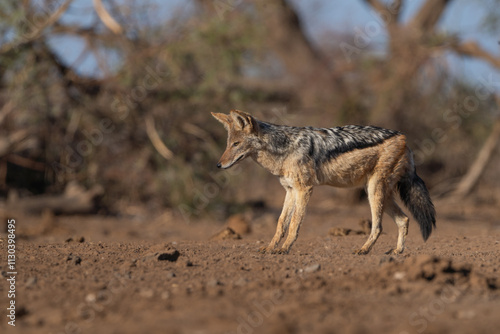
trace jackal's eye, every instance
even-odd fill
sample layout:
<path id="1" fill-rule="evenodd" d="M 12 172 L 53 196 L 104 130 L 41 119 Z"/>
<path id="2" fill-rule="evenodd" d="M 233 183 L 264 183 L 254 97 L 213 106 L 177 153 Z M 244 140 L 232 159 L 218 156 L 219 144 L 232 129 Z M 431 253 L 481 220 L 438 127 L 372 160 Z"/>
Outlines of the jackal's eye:
<path id="1" fill-rule="evenodd" d="M 237 147 L 240 143 L 241 142 L 234 142 L 233 145 L 233 147 Z"/>

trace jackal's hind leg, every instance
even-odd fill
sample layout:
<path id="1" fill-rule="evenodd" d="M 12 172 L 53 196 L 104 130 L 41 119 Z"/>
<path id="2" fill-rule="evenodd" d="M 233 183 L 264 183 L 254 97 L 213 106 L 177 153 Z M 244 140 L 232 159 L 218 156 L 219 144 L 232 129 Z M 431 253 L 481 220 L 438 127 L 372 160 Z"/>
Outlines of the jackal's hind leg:
<path id="1" fill-rule="evenodd" d="M 277 246 L 284 236 L 288 228 L 291 216 L 294 210 L 294 201 L 293 190 L 290 188 L 285 188 L 286 194 L 282 211 L 278 220 L 277 227 L 275 234 L 268 246 L 261 247 L 259 250 L 260 253 L 273 252 Z"/>
<path id="2" fill-rule="evenodd" d="M 361 248 L 354 251 L 354 254 L 363 255 L 368 254 L 380 235 L 382 231 L 382 225 L 381 225 L 385 199 L 385 190 L 383 184 L 377 180 L 371 180 L 368 182 L 367 189 L 368 197 L 371 210 L 372 218 L 372 223 L 371 232 L 368 239 L 365 243 Z"/>
<path id="3" fill-rule="evenodd" d="M 312 193 L 312 186 L 304 189 L 295 189 L 294 192 L 295 202 L 294 211 L 291 218 L 290 225 L 287 238 L 281 248 L 276 253 L 284 254 L 288 253 L 292 245 L 298 237 L 298 232 L 301 224 L 305 215 L 306 207 Z"/>
<path id="4" fill-rule="evenodd" d="M 386 254 L 401 254 L 404 249 L 405 241 L 408 231 L 409 219 L 399 207 L 393 199 L 386 201 L 386 211 L 389 216 L 394 220 L 398 227 L 398 235 L 397 248 L 389 250 Z"/>

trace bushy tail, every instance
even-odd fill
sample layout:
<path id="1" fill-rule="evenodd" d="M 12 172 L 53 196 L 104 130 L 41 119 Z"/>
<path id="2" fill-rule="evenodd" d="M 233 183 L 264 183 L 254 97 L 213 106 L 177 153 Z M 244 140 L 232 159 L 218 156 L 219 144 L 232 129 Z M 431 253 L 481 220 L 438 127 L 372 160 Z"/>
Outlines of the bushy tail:
<path id="1" fill-rule="evenodd" d="M 404 176 L 398 183 L 399 194 L 403 202 L 410 211 L 418 223 L 424 240 L 425 242 L 432 232 L 432 228 L 436 226 L 436 221 L 435 217 L 436 215 L 434 206 L 432 202 L 428 191 L 423 180 L 413 171 Z"/>

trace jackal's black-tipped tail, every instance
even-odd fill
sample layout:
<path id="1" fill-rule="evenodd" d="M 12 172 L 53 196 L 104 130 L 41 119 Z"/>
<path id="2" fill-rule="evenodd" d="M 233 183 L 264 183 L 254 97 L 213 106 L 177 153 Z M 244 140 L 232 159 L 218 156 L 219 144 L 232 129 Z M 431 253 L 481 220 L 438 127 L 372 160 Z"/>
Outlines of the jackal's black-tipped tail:
<path id="1" fill-rule="evenodd" d="M 411 172 L 403 177 L 398 183 L 398 187 L 400 196 L 405 205 L 409 209 L 419 225 L 424 241 L 426 241 L 432 232 L 432 228 L 436 226 L 436 221 L 435 217 L 436 215 L 434 206 L 432 202 L 428 191 L 423 180 L 415 172 Z"/>

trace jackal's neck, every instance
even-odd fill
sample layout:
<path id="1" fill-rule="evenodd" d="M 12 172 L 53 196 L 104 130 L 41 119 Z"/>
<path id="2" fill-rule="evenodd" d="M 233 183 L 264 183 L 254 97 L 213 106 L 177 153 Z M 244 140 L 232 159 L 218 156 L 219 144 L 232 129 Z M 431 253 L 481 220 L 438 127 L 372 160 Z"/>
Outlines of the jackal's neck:
<path id="1" fill-rule="evenodd" d="M 290 152 L 290 139 L 285 128 L 289 127 L 276 125 L 259 121 L 260 133 L 259 140 L 259 144 L 253 156 L 254 160 L 274 175 L 282 175 L 283 162 Z"/>

